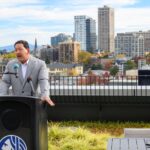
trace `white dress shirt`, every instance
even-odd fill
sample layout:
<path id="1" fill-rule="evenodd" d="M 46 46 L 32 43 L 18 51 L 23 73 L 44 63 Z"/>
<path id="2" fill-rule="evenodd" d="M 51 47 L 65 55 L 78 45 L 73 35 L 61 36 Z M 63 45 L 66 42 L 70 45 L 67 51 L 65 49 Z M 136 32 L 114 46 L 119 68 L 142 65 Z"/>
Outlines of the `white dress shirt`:
<path id="1" fill-rule="evenodd" d="M 27 69 L 27 67 L 29 60 L 27 60 L 27 62 L 23 64 L 21 64 L 22 72 L 23 78 L 25 78 Z"/>

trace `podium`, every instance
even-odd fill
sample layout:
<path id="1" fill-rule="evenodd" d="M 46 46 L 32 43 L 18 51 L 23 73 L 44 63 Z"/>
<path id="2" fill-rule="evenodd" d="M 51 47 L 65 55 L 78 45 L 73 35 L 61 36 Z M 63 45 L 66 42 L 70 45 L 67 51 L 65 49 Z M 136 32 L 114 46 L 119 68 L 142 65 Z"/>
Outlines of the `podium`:
<path id="1" fill-rule="evenodd" d="M 43 105 L 40 101 L 40 99 L 32 97 L 9 96 L 1 96 L 0 99 L 0 149 L 7 149 L 5 148 L 16 150 L 48 150 L 47 125 L 47 116 L 46 111 Z"/>

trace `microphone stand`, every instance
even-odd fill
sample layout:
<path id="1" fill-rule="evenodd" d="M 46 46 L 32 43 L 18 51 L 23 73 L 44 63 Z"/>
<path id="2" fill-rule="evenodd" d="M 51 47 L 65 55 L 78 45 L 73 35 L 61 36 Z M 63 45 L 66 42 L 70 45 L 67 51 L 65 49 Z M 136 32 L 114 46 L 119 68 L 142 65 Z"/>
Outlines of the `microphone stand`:
<path id="1" fill-rule="evenodd" d="M 18 73 L 10 72 L 3 72 L 5 73 L 0 72 L 0 74 L 3 74 L 1 75 L 6 74 L 12 74 L 16 75 Z"/>
<path id="2" fill-rule="evenodd" d="M 14 72 L 10 72 L 6 70 L 4 72 L 0 72 L 0 75 L 6 74 L 15 75 L 16 77 L 17 78 L 18 78 L 18 74 L 19 64 L 17 63 L 16 62 L 13 66 Z M 7 71 L 7 72 L 6 73 L 6 71 Z"/>
<path id="3" fill-rule="evenodd" d="M 27 81 L 30 85 L 31 87 L 31 95 L 32 97 L 35 93 L 34 87 L 32 82 L 32 78 L 30 76 L 29 78 L 28 76 Z"/>
<path id="4" fill-rule="evenodd" d="M 16 77 L 17 79 L 18 77 L 18 76 L 16 72 L 3 72 L 5 73 L 0 72 L 0 75 L 6 74 L 15 75 Z"/>

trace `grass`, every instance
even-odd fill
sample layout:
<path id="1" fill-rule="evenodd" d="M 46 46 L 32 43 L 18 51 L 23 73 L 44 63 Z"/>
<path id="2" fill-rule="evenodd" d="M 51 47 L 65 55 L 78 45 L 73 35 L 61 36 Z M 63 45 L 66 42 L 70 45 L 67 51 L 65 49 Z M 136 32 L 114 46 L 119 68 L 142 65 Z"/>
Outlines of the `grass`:
<path id="1" fill-rule="evenodd" d="M 49 142 L 48 140 L 48 142 L 49 150 L 106 150 L 107 144 L 107 140 L 112 137 L 122 137 L 123 135 L 123 129 L 126 128 L 150 128 L 150 123 L 138 122 L 82 122 L 74 121 L 72 122 L 49 122 L 48 135 Z"/>

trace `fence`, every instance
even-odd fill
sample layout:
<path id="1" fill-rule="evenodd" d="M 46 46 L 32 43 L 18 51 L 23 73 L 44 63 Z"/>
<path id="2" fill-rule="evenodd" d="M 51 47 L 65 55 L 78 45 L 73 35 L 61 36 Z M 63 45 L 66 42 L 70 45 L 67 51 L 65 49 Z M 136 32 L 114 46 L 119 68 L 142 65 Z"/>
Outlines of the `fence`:
<path id="1" fill-rule="evenodd" d="M 102 120 L 109 121 L 150 121 L 150 81 L 149 76 L 141 75 L 136 77 L 124 77 L 120 78 L 108 77 L 86 76 L 72 77 L 60 77 L 56 76 L 54 77 L 50 77 L 50 89 L 51 97 L 57 105 L 52 108 L 48 107 L 48 116 L 49 120 L 79 120 L 86 121 L 97 120 L 104 121 Z"/>
<path id="2" fill-rule="evenodd" d="M 64 95 L 71 96 L 150 96 L 150 76 L 140 75 L 142 76 L 132 77 L 124 77 L 117 79 L 114 77 L 109 77 L 89 76 L 84 76 L 72 77 L 60 76 L 50 77 L 50 91 L 51 95 L 60 96 Z"/>

